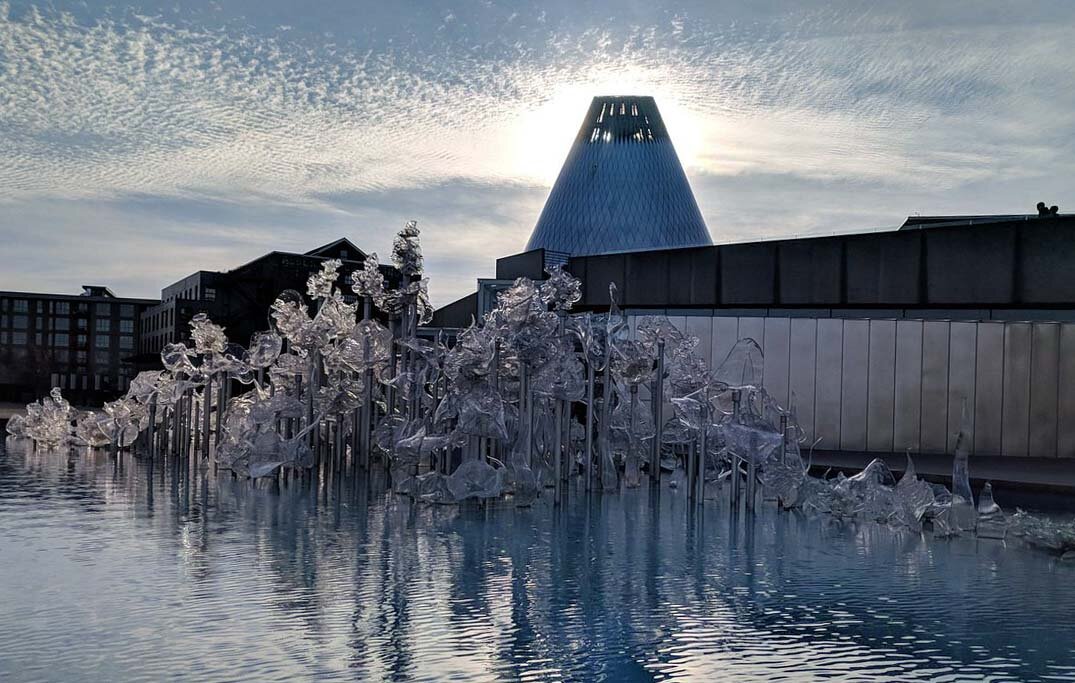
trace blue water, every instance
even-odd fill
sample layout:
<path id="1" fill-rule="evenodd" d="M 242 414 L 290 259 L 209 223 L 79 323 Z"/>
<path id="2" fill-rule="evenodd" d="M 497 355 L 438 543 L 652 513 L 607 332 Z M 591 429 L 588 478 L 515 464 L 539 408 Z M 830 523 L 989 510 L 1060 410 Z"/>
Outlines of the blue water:
<path id="1" fill-rule="evenodd" d="M 0 681 L 295 680 L 798 680 L 832 677 L 856 680 L 1075 680 L 1075 566 L 998 542 L 945 541 L 868 526 L 843 526 L 765 508 L 749 519 L 714 503 L 692 516 L 681 491 L 666 488 L 655 498 L 647 488 L 590 499 L 576 493 L 562 510 L 543 503 L 530 509 L 429 507 L 344 482 L 323 487 L 252 488 L 245 482 L 201 476 L 124 457 L 33 453 L 0 452 Z"/>

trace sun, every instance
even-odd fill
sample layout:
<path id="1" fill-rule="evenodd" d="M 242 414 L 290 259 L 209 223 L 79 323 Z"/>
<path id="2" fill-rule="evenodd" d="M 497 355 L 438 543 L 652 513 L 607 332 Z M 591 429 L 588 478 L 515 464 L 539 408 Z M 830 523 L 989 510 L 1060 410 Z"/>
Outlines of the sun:
<path id="1" fill-rule="evenodd" d="M 705 120 L 701 114 L 685 105 L 685 98 L 678 97 L 673 89 L 650 71 L 623 70 L 598 74 L 556 86 L 545 100 L 533 106 L 519 107 L 512 121 L 505 129 L 501 154 L 510 176 L 550 187 L 555 180 L 577 133 L 593 97 L 607 95 L 653 96 L 670 133 L 680 161 L 686 169 L 696 167 L 705 155 Z"/>

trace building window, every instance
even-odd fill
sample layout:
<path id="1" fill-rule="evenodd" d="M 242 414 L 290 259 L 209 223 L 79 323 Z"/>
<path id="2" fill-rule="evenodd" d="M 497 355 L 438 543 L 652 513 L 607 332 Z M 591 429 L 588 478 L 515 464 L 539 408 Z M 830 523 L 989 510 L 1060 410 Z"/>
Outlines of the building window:
<path id="1" fill-rule="evenodd" d="M 27 336 L 25 332 L 11 332 L 11 343 L 15 345 L 26 345 L 27 341 Z"/>
<path id="2" fill-rule="evenodd" d="M 70 311 L 70 307 L 68 302 L 54 302 L 53 311 L 57 314 L 68 314 Z"/>
<path id="3" fill-rule="evenodd" d="M 112 308 L 111 304 L 103 303 L 98 303 L 95 307 L 96 314 L 99 316 L 110 316 L 112 312 Z"/>
<path id="4" fill-rule="evenodd" d="M 98 318 L 96 321 L 96 326 L 95 328 L 97 332 L 110 332 L 111 330 L 110 320 L 106 318 Z"/>
<path id="5" fill-rule="evenodd" d="M 95 354 L 95 363 L 99 366 L 104 365 L 108 365 L 110 362 L 110 354 L 106 351 L 96 351 Z"/>
<path id="6" fill-rule="evenodd" d="M 68 318 L 55 318 L 53 326 L 55 330 L 67 331 L 70 327 L 70 322 Z"/>
<path id="7" fill-rule="evenodd" d="M 26 315 L 16 315 L 11 317 L 11 325 L 14 329 L 21 330 L 25 330 L 27 327 L 27 323 L 28 319 Z"/>
<path id="8" fill-rule="evenodd" d="M 87 361 L 87 351 L 76 351 L 76 359 L 77 363 L 81 365 L 85 365 Z"/>
<path id="9" fill-rule="evenodd" d="M 120 306 L 120 315 L 123 317 L 133 317 L 135 313 L 135 309 L 133 305 L 129 304 L 124 304 Z"/>
<path id="10" fill-rule="evenodd" d="M 66 333 L 56 333 L 54 336 L 54 346 L 66 347 L 69 346 L 69 335 Z"/>
<path id="11" fill-rule="evenodd" d="M 129 336 L 120 336 L 120 349 L 127 350 L 133 350 L 133 337 Z"/>
<path id="12" fill-rule="evenodd" d="M 7 344 L 8 342 L 8 333 L 5 329 L 5 331 L 0 331 L 0 344 Z"/>
<path id="13" fill-rule="evenodd" d="M 95 337 L 95 341 L 94 346 L 98 349 L 111 349 L 111 339 L 107 336 L 99 335 Z"/>
<path id="14" fill-rule="evenodd" d="M 123 333 L 132 334 L 134 331 L 134 321 L 125 319 L 120 321 L 120 332 Z"/>
<path id="15" fill-rule="evenodd" d="M 53 352 L 54 359 L 59 363 L 66 364 L 69 362 L 69 351 L 66 349 L 55 349 Z"/>
<path id="16" fill-rule="evenodd" d="M 87 335 L 83 334 L 76 334 L 76 345 L 84 347 L 87 343 Z"/>
<path id="17" fill-rule="evenodd" d="M 13 306 L 12 310 L 15 312 L 19 312 L 24 313 L 28 312 L 28 301 L 23 299 L 13 299 Z"/>
<path id="18" fill-rule="evenodd" d="M 215 301 L 216 297 L 216 292 L 215 288 L 206 287 L 204 290 L 204 296 L 205 300 L 211 301 Z"/>

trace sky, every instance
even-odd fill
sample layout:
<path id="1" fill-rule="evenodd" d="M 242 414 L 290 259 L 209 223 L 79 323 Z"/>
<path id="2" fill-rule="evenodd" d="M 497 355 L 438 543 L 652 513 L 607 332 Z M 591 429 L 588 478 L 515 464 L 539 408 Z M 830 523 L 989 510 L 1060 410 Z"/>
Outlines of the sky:
<path id="1" fill-rule="evenodd" d="M 270 250 L 305 251 L 343 236 L 387 261 L 393 236 L 410 218 L 420 222 L 432 300 L 441 305 L 474 290 L 475 278 L 492 276 L 495 258 L 522 251 L 593 95 L 654 95 L 715 243 L 896 227 L 910 214 L 1032 213 L 1038 201 L 1075 208 L 1075 1 L 813 2 L 809 0 L 552 2 L 269 0 L 26 3 L 0 0 L 0 289 L 75 293 L 82 284 L 104 284 L 121 296 L 158 296 L 161 287 L 196 270 L 228 270 Z"/>

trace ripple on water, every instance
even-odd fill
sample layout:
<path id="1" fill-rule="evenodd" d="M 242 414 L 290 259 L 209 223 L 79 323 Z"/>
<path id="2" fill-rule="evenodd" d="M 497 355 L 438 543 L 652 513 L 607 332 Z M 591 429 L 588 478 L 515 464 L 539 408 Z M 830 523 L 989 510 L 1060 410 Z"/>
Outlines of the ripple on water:
<path id="1" fill-rule="evenodd" d="M 574 494 L 561 511 L 544 504 L 531 509 L 426 507 L 359 487 L 256 489 L 227 477 L 216 479 L 123 457 L 34 453 L 0 451 L 0 680 L 294 679 L 521 680 L 796 680 L 826 676 L 871 680 L 1075 680 L 1075 569 L 1043 555 L 967 539 L 944 542 L 869 526 L 849 528 L 764 508 L 752 520 L 712 505 L 692 519 L 680 492 L 665 489 L 655 503 L 648 488 L 593 500 Z"/>

